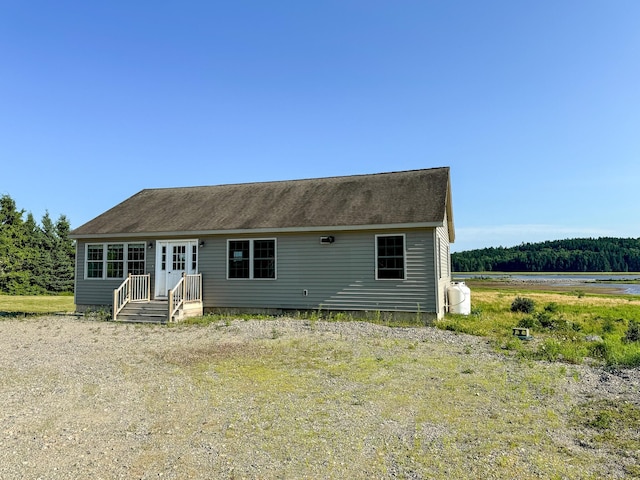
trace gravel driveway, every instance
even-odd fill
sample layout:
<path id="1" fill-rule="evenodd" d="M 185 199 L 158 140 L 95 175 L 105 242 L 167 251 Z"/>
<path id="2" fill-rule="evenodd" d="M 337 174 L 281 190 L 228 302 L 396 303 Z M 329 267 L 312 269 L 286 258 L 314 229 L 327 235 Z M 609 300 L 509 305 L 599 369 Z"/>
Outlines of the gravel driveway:
<path id="1" fill-rule="evenodd" d="M 392 355 L 415 355 L 423 348 L 445 360 L 449 354 L 464 356 L 467 377 L 487 364 L 517 386 L 520 365 L 493 352 L 483 339 L 429 328 L 390 328 L 361 322 L 335 323 L 294 320 L 242 320 L 206 326 L 142 326 L 91 321 L 80 318 L 55 316 L 0 322 L 0 473 L 1 479 L 161 478 L 431 478 L 424 464 L 411 464 L 421 457 L 446 448 L 447 424 L 416 414 L 404 422 L 377 404 L 375 394 L 356 385 L 352 372 L 333 371 L 331 363 L 349 365 L 352 346 L 368 345 L 373 363 L 388 361 L 390 373 L 394 367 Z M 569 366 L 560 392 L 548 394 L 544 401 L 559 405 L 543 405 L 527 400 L 537 410 L 567 412 L 563 403 L 569 394 L 574 402 L 597 398 L 627 398 L 637 403 L 640 381 L 637 370 L 615 375 L 584 366 Z M 229 359 L 258 357 L 269 354 L 268 340 L 308 351 L 318 347 L 318 357 L 309 363 L 326 361 L 326 373 L 305 379 L 313 365 L 299 365 L 279 350 L 279 362 L 290 362 L 292 372 L 301 372 L 298 385 L 267 370 L 231 370 Z M 574 458 L 607 457 L 592 446 L 575 444 L 575 432 L 560 429 L 548 435 Z M 254 388 L 223 390 L 225 380 L 216 365 L 227 365 L 226 375 L 282 390 L 280 405 L 255 384 Z M 491 471 L 510 458 L 494 451 L 477 461 L 478 472 L 468 469 L 468 478 Z M 383 399 L 386 382 L 396 381 L 397 371 L 385 379 L 372 377 L 367 380 Z M 617 457 L 606 468 L 613 479 L 625 475 Z M 458 387 L 438 373 L 424 369 L 424 376 L 439 377 L 453 390 Z M 527 466 L 532 478 L 545 475 L 544 466 Z M 435 478 L 447 478 L 447 465 L 434 466 Z M 368 357 L 353 362 L 366 373 Z M 483 452 L 478 444 L 454 449 Z M 478 378 L 477 384 L 490 393 L 492 386 Z M 270 436 L 277 445 L 259 447 Z M 334 341 L 343 346 L 332 351 L 327 345 Z M 412 366 L 408 363 L 396 367 L 406 371 Z M 297 435 L 288 446 L 287 435 Z M 261 402 L 273 402 L 267 411 Z M 300 451 L 300 445 L 309 445 L 309 451 Z M 417 409 L 408 399 L 407 409 Z M 425 451 L 415 454 L 416 444 Z M 476 392 L 472 398 L 484 399 Z"/>

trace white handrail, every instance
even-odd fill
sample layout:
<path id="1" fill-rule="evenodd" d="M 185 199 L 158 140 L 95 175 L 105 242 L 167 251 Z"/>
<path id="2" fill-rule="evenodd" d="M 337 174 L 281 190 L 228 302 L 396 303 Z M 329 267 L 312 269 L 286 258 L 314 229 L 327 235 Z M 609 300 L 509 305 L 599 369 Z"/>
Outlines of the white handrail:
<path id="1" fill-rule="evenodd" d="M 130 290 L 131 292 L 130 297 L 130 301 L 150 301 L 150 273 L 145 275 L 130 275 Z"/>
<path id="2" fill-rule="evenodd" d="M 168 307 L 169 311 L 168 320 L 171 322 L 175 314 L 179 309 L 182 305 L 184 300 L 184 273 L 176 285 L 176 286 L 168 291 Z"/>
<path id="3" fill-rule="evenodd" d="M 184 274 L 182 276 L 174 288 L 168 291 L 168 297 L 169 321 L 172 321 L 175 315 L 185 303 L 202 302 L 202 274 L 192 274 L 188 275 Z"/>
<path id="4" fill-rule="evenodd" d="M 192 274 L 190 275 L 186 275 L 185 280 L 185 288 L 184 299 L 185 303 L 196 302 L 202 302 L 202 274 Z"/>
<path id="5" fill-rule="evenodd" d="M 142 275 L 133 275 L 129 274 L 127 277 L 118 288 L 114 290 L 113 305 L 113 320 L 115 321 L 119 312 L 121 311 L 128 302 L 137 301 L 150 301 L 150 274 Z"/>

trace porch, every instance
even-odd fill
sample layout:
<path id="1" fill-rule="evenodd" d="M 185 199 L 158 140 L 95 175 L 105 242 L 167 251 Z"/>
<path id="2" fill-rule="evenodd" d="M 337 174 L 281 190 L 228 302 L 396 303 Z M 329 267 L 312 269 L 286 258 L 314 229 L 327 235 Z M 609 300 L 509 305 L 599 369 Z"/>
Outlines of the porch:
<path id="1" fill-rule="evenodd" d="M 173 288 L 167 291 L 167 299 L 151 299 L 151 281 L 150 274 L 140 275 L 129 275 L 118 288 L 113 291 L 113 310 L 112 321 L 147 323 L 159 323 L 176 322 L 192 316 L 201 316 L 203 312 L 202 289 L 202 274 L 188 274 L 184 273 Z"/>

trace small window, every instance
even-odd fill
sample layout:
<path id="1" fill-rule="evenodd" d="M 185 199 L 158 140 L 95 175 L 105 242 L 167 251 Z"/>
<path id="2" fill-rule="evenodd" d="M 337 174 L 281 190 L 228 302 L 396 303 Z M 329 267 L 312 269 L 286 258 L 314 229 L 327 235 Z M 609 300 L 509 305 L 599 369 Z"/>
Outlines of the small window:
<path id="1" fill-rule="evenodd" d="M 231 279 L 276 279 L 276 244 L 275 239 L 260 239 L 258 240 L 228 240 L 228 278 Z"/>
<path id="2" fill-rule="evenodd" d="M 145 272 L 145 244 L 143 243 L 141 244 L 129 244 L 127 248 L 127 268 L 128 274 L 137 275 L 143 275 Z"/>
<path id="3" fill-rule="evenodd" d="M 104 250 L 103 245 L 87 245 L 87 263 L 86 274 L 87 278 L 103 278 L 103 260 Z"/>
<path id="4" fill-rule="evenodd" d="M 253 259 L 253 268 L 254 278 L 275 278 L 275 240 L 254 240 Z"/>
<path id="5" fill-rule="evenodd" d="M 107 278 L 124 278 L 124 244 L 109 244 L 107 247 Z"/>
<path id="6" fill-rule="evenodd" d="M 230 241 L 228 246 L 229 254 L 228 278 L 250 278 L 250 250 L 250 242 L 248 241 Z"/>
<path id="7" fill-rule="evenodd" d="M 376 279 L 405 279 L 405 258 L 404 235 L 378 235 L 376 238 Z"/>
<path id="8" fill-rule="evenodd" d="M 174 245 L 172 249 L 172 269 L 175 271 L 181 271 L 186 269 L 186 245 Z"/>

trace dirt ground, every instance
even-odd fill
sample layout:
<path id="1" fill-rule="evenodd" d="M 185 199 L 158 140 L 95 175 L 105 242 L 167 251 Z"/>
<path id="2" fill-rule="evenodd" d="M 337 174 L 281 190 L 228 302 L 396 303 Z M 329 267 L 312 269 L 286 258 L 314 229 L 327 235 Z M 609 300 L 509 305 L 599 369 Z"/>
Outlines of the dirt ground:
<path id="1" fill-rule="evenodd" d="M 304 322 L 300 320 L 234 321 L 208 326 L 137 326 L 70 317 L 52 316 L 0 321 L 0 479 L 157 478 L 508 478 L 509 470 L 520 478 L 549 478 L 555 467 L 538 459 L 550 454 L 567 473 L 559 478 L 624 477 L 635 455 L 614 456 L 583 440 L 573 428 L 557 417 L 569 411 L 568 398 L 575 403 L 596 399 L 626 399 L 637 403 L 640 393 L 639 372 L 610 373 L 584 366 L 544 365 L 526 369 L 492 351 L 483 339 L 430 328 L 391 328 L 359 322 Z M 502 395 L 532 407 L 523 425 L 502 419 Z M 491 449 L 482 440 L 487 421 L 497 426 Z M 280 363 L 281 370 L 270 370 L 267 363 L 251 362 L 263 356 Z M 554 385 L 547 386 L 538 372 L 553 372 Z M 439 418 L 456 412 L 449 425 Z M 407 417 L 395 416 L 404 408 Z M 463 434 L 453 435 L 454 426 Z"/>

